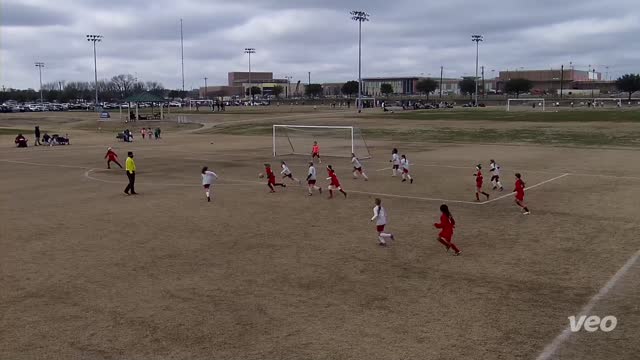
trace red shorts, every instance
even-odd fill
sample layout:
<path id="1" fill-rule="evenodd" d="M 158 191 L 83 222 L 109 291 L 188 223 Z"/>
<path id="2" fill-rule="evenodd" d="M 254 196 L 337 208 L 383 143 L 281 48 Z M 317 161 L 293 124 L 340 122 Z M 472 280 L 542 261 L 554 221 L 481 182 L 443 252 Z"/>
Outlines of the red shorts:
<path id="1" fill-rule="evenodd" d="M 478 191 L 482 191 L 483 185 L 481 182 L 480 184 L 476 184 L 476 187 Z"/>
<path id="2" fill-rule="evenodd" d="M 385 228 L 385 225 L 376 225 L 376 228 L 377 232 L 383 232 Z"/>
<path id="3" fill-rule="evenodd" d="M 439 235 L 439 238 L 441 238 L 449 242 L 451 242 L 451 241 L 453 234 L 446 234 L 441 232 Z"/>
<path id="4" fill-rule="evenodd" d="M 409 170 L 405 168 L 402 169 L 402 170 L 404 174 L 408 174 L 409 172 Z"/>
<path id="5" fill-rule="evenodd" d="M 308 181 L 308 185 L 314 185 L 316 184 L 316 180 L 308 180 L 307 183 Z"/>
<path id="6" fill-rule="evenodd" d="M 272 185 L 276 183 L 276 180 L 274 176 L 273 178 L 269 178 L 268 181 L 269 184 L 273 184 Z"/>
<path id="7" fill-rule="evenodd" d="M 204 189 L 209 189 L 210 188 L 210 184 L 205 184 L 203 185 Z"/>
<path id="8" fill-rule="evenodd" d="M 524 192 L 522 193 L 516 193 L 515 198 L 516 200 L 521 202 L 524 201 Z"/>
<path id="9" fill-rule="evenodd" d="M 318 157 L 319 159 L 320 155 L 320 154 L 316 152 L 313 152 L 312 155 L 312 157 Z"/>

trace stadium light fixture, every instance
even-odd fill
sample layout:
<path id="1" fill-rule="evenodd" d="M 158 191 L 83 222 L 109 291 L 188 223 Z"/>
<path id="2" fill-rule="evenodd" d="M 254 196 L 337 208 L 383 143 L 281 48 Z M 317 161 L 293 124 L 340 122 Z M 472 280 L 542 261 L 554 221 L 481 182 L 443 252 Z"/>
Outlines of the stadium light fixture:
<path id="1" fill-rule="evenodd" d="M 92 34 L 88 34 L 90 35 L 86 35 L 86 37 L 87 41 L 92 42 L 93 42 L 94 60 L 94 64 L 95 86 L 95 101 L 94 108 L 97 112 L 98 108 L 98 87 L 97 66 L 96 43 L 102 41 L 103 36 L 102 35 Z"/>
<path id="2" fill-rule="evenodd" d="M 46 67 L 44 66 L 46 65 L 42 62 L 35 62 L 35 66 L 39 68 L 39 73 L 40 91 L 40 98 L 41 106 L 43 103 L 43 98 L 42 79 L 42 68 Z"/>
<path id="3" fill-rule="evenodd" d="M 253 106 L 252 95 L 252 87 L 251 68 L 251 54 L 257 53 L 256 52 L 255 48 L 245 48 L 244 51 L 247 55 L 248 53 L 249 69 L 249 97 L 252 104 Z"/>
<path id="4" fill-rule="evenodd" d="M 364 11 L 355 10 L 350 12 L 351 19 L 358 22 L 359 35 L 358 52 L 358 106 L 358 112 L 361 112 L 362 104 L 362 76 L 361 70 L 362 58 L 362 54 L 361 50 L 362 46 L 362 22 L 369 21 L 369 14 Z"/>
<path id="5" fill-rule="evenodd" d="M 479 42 L 483 42 L 483 35 L 475 34 L 471 36 L 472 40 L 472 41 L 476 42 L 476 56 L 475 81 L 475 101 L 474 106 L 478 107 L 478 84 L 479 52 Z"/>

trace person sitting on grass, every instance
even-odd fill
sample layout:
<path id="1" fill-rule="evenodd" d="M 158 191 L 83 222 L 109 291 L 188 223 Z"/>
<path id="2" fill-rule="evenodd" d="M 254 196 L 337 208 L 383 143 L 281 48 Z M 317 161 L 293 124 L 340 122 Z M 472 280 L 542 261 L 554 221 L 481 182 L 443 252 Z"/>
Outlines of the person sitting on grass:
<path id="1" fill-rule="evenodd" d="M 27 141 L 28 141 L 22 134 L 18 134 L 18 135 L 15 139 L 15 143 L 18 148 L 24 148 L 28 147 L 27 145 Z"/>
<path id="2" fill-rule="evenodd" d="M 43 144 L 49 145 L 52 139 L 50 135 L 46 132 L 45 132 L 42 138 L 43 142 Z"/>

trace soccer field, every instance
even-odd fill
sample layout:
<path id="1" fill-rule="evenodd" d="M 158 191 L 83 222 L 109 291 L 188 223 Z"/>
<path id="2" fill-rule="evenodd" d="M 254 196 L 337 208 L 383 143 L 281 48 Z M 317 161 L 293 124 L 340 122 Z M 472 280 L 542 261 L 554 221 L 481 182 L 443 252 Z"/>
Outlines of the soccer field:
<path id="1" fill-rule="evenodd" d="M 116 143 L 113 130 L 125 125 L 110 123 L 97 133 L 85 115 L 49 114 L 0 117 L 0 169 L 2 173 L 0 259 L 0 359 L 67 358 L 116 359 L 635 359 L 640 351 L 640 294 L 639 225 L 640 174 L 639 151 L 631 140 L 616 148 L 615 136 L 629 138 L 637 131 L 635 123 L 567 123 L 523 122 L 499 120 L 408 119 L 406 115 L 383 117 L 334 112 L 330 110 L 193 116 L 203 127 L 163 124 L 163 140 Z M 278 171 L 280 160 L 286 160 L 296 177 L 305 178 L 308 156 L 271 157 L 270 125 L 274 123 L 359 126 L 366 136 L 372 158 L 362 161 L 371 181 L 352 179 L 349 158 L 325 157 L 322 165 L 332 164 L 349 196 L 326 200 L 326 193 L 306 197 L 306 187 L 293 184 L 270 195 L 265 180 L 256 177 L 267 161 Z M 549 134 L 608 133 L 609 142 L 595 144 L 559 135 L 552 146 L 546 141 L 486 141 L 470 135 L 457 142 L 437 134 L 476 134 L 537 129 Z M 29 129 L 35 124 L 71 134 L 72 146 L 13 148 L 11 129 Z M 439 205 L 447 202 L 457 222 L 454 240 L 464 253 L 453 257 L 436 241 Z M 123 195 L 127 177 L 118 167 L 107 170 L 103 156 L 111 145 L 124 163 L 127 151 L 134 151 L 138 169 L 135 196 Z M 386 248 L 378 247 L 376 229 L 370 222 L 374 198 L 381 198 L 390 218 L 387 227 L 398 238 Z M 615 316 L 618 324 L 611 332 L 571 332 L 569 316 Z M 413 185 L 390 176 L 390 150 L 396 147 L 412 161 Z M 526 200 L 533 214 L 524 217 L 513 201 L 514 173 L 521 172 L 527 185 Z M 212 202 L 207 203 L 199 180 L 202 165 L 219 174 Z M 484 163 L 485 187 L 491 194 L 489 201 L 474 202 L 474 165 Z M 490 190 L 488 161 L 495 158 L 502 167 L 503 192 Z M 318 166 L 319 184 L 326 188 L 324 167 Z"/>

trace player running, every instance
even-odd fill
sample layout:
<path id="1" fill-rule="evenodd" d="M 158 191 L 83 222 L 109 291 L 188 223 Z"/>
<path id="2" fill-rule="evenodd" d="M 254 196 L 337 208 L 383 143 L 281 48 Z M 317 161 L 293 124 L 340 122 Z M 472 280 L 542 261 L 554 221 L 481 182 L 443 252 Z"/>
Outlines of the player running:
<path id="1" fill-rule="evenodd" d="M 392 164 L 392 176 L 396 176 L 400 166 L 400 159 L 399 157 L 397 148 L 394 148 L 392 151 L 392 158 L 390 161 Z"/>
<path id="2" fill-rule="evenodd" d="M 515 201 L 517 205 L 523 209 L 523 214 L 529 216 L 530 212 L 524 201 L 525 189 L 526 184 L 525 183 L 521 178 L 521 174 L 520 173 L 516 173 L 515 175 L 516 179 L 515 188 L 514 192 L 516 193 L 515 197 Z"/>
<path id="3" fill-rule="evenodd" d="M 318 190 L 321 195 L 322 193 L 322 188 L 317 186 L 316 184 L 317 180 L 317 172 L 313 162 L 309 162 L 309 166 L 307 178 L 306 178 L 308 186 L 308 196 L 312 196 L 312 190 Z"/>
<path id="4" fill-rule="evenodd" d="M 501 167 L 494 161 L 496 160 L 491 159 L 490 162 L 490 172 L 492 173 L 491 182 L 493 185 L 493 190 L 495 190 L 499 188 L 499 191 L 503 191 L 503 187 L 500 181 L 500 177 Z"/>
<path id="5" fill-rule="evenodd" d="M 393 234 L 384 232 L 386 223 L 387 222 L 386 211 L 381 205 L 381 199 L 377 198 L 375 200 L 375 205 L 373 209 L 373 216 L 370 221 L 376 221 L 376 230 L 378 234 L 379 246 L 387 246 L 386 239 L 396 240 Z"/>
<path id="6" fill-rule="evenodd" d="M 438 241 L 445 246 L 448 252 L 450 248 L 454 250 L 454 255 L 457 256 L 461 254 L 461 251 L 452 241 L 453 234 L 455 226 L 455 221 L 447 205 L 443 203 L 440 207 L 441 215 L 440 219 L 440 223 L 435 223 L 434 226 L 439 229 L 442 229 L 438 235 Z"/>
<path id="7" fill-rule="evenodd" d="M 402 182 L 406 182 L 407 178 L 409 179 L 411 184 L 412 184 L 414 179 L 413 179 L 409 173 L 409 167 L 410 165 L 408 160 L 405 155 L 402 155 L 401 158 L 400 162 L 402 170 Z"/>
<path id="8" fill-rule="evenodd" d="M 313 142 L 312 151 L 312 161 L 315 161 L 315 158 L 317 158 L 320 165 L 322 162 L 320 156 L 320 148 L 316 140 Z"/>
<path id="9" fill-rule="evenodd" d="M 112 169 L 110 167 L 110 163 L 113 162 L 119 166 L 121 169 L 122 167 L 122 165 L 118 162 L 118 158 L 117 154 L 113 151 L 111 147 L 108 147 L 107 153 L 106 154 L 104 158 L 107 159 L 107 165 L 108 169 Z"/>
<path id="10" fill-rule="evenodd" d="M 207 166 L 203 167 L 201 172 L 202 180 L 202 184 L 205 191 L 205 194 L 208 202 L 210 202 L 211 198 L 210 194 L 212 189 L 211 188 L 215 180 L 219 179 L 218 178 L 217 174 L 212 171 L 209 171 Z"/>
<path id="11" fill-rule="evenodd" d="M 482 166 L 479 163 L 476 167 L 476 173 L 474 173 L 474 177 L 476 177 L 476 191 L 475 195 L 476 197 L 476 201 L 480 201 L 479 195 L 482 194 L 486 196 L 487 200 L 489 199 L 490 195 L 487 193 L 483 191 L 483 175 L 481 171 Z"/>
<path id="12" fill-rule="evenodd" d="M 282 183 L 276 183 L 276 179 L 275 175 L 272 170 L 270 164 L 266 163 L 264 165 L 267 178 L 268 178 L 268 182 L 267 184 L 270 189 L 271 194 L 276 192 L 274 188 L 274 186 L 286 187 L 286 185 Z"/>
<path id="13" fill-rule="evenodd" d="M 291 170 L 290 170 L 284 160 L 283 162 L 282 160 L 281 165 L 282 169 L 281 174 L 283 179 L 285 178 L 289 178 L 291 181 L 296 182 L 300 185 L 301 181 L 293 176 Z"/>
<path id="14" fill-rule="evenodd" d="M 351 162 L 353 166 L 353 175 L 356 180 L 359 176 L 359 174 L 362 175 L 365 181 L 368 181 L 368 178 L 363 169 L 362 165 L 357 157 L 353 152 Z"/>
<path id="15" fill-rule="evenodd" d="M 341 192 L 344 196 L 345 198 L 347 197 L 347 193 L 342 189 L 338 178 L 333 169 L 331 165 L 327 165 L 327 169 L 329 177 L 326 179 L 330 181 L 329 187 L 328 185 L 329 193 L 329 199 L 333 199 L 333 190 L 337 190 Z"/>

